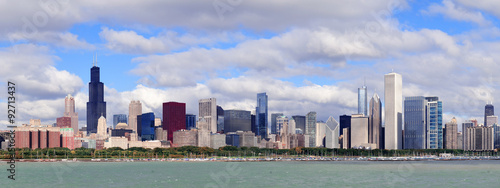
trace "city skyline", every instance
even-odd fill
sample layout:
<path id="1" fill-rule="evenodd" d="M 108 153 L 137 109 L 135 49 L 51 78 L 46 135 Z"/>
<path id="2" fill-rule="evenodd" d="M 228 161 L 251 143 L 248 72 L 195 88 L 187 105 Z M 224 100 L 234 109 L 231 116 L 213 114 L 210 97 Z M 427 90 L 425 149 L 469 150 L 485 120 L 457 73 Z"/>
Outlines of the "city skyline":
<path id="1" fill-rule="evenodd" d="M 9 78 L 20 86 L 18 99 L 19 109 L 17 119 L 18 123 L 26 123 L 31 119 L 40 119 L 45 123 L 53 123 L 64 111 L 64 105 L 59 101 L 69 94 L 74 96 L 80 127 L 86 125 L 86 101 L 89 89 L 86 84 L 91 79 L 87 69 L 92 68 L 92 57 L 97 56 L 97 64 L 101 69 L 101 81 L 105 83 L 104 96 L 107 103 L 107 124 L 112 126 L 112 114 L 127 114 L 127 107 L 132 100 L 141 100 L 145 112 L 154 112 L 155 116 L 161 117 L 161 102 L 177 101 L 186 103 L 186 113 L 198 114 L 198 100 L 213 97 L 218 99 L 218 104 L 226 109 L 255 110 L 255 93 L 266 92 L 269 97 L 269 113 L 283 113 L 289 116 L 304 115 L 310 111 L 318 112 L 318 120 L 327 120 L 329 116 L 337 117 L 343 114 L 353 114 L 357 111 L 356 90 L 365 80 L 369 96 L 378 91 L 383 102 L 383 80 L 380 76 L 393 70 L 404 75 L 402 96 L 439 96 L 447 106 L 443 110 L 443 121 L 448 122 L 454 116 L 459 123 L 472 117 L 483 123 L 483 105 L 499 97 L 496 93 L 498 76 L 493 70 L 498 70 L 494 48 L 498 34 L 498 16 L 489 8 L 493 6 L 474 5 L 460 1 L 445 0 L 440 2 L 401 2 L 393 6 L 389 0 L 369 3 L 352 2 L 340 4 L 333 2 L 306 5 L 293 1 L 292 11 L 279 6 L 264 10 L 267 4 L 259 1 L 230 5 L 233 11 L 217 12 L 212 3 L 188 4 L 181 8 L 179 3 L 156 1 L 141 4 L 125 3 L 119 5 L 94 1 L 70 3 L 55 7 L 52 12 L 35 3 L 25 6 L 15 6 L 16 2 L 2 7 L 5 20 L 0 21 L 3 36 L 0 40 L 0 53 L 4 58 L 0 63 L 7 70 L 1 74 L 3 87 Z M 163 7 L 162 11 L 149 11 L 153 17 L 142 15 L 136 19 L 114 12 L 106 12 L 94 7 L 128 10 L 131 14 L 149 7 Z M 200 26 L 195 16 L 176 11 L 183 8 L 199 11 L 210 19 Z M 244 16 L 248 12 L 273 17 L 283 15 L 263 22 L 258 18 Z M 33 15 L 47 15 L 46 19 L 46 23 L 33 21 Z M 332 7 L 337 10 L 309 12 L 322 7 Z M 7 119 L 0 118 L 0 129 L 6 129 Z M 291 12 L 298 14 L 304 19 L 288 21 L 295 16 Z M 6 104 L 4 93 L 0 103 Z M 344 9 L 354 10 L 348 14 Z"/>

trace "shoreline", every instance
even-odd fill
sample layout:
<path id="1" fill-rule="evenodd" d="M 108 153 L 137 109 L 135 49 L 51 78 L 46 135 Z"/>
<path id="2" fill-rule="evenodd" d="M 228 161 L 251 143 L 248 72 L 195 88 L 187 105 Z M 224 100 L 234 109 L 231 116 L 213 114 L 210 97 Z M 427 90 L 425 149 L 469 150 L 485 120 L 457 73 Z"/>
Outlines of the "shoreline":
<path id="1" fill-rule="evenodd" d="M 436 157 L 431 156 L 427 157 L 306 157 L 284 158 L 279 157 L 277 158 L 256 158 L 234 157 L 205 158 L 131 158 L 111 159 L 99 158 L 95 159 L 91 158 L 58 159 L 16 159 L 15 162 L 27 163 L 38 162 L 66 162 L 70 163 L 75 162 L 142 162 L 280 162 L 303 161 L 397 161 L 460 161 L 483 160 L 500 160 L 500 156 L 488 156 L 480 157 L 476 156 L 472 157 Z M 6 164 L 11 160 L 5 159 L 0 160 L 0 164 Z"/>

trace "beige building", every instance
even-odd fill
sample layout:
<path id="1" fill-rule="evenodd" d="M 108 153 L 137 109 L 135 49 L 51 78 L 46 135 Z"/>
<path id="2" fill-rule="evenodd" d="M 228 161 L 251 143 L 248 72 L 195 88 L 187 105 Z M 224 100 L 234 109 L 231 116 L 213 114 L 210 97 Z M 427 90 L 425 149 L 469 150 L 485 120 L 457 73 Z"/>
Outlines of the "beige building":
<path id="1" fill-rule="evenodd" d="M 476 126 L 478 127 L 469 127 L 466 129 L 467 135 L 466 139 L 464 143 L 467 144 L 466 150 L 471 151 L 486 151 L 493 150 L 494 148 L 494 128 L 492 127 Z"/>
<path id="2" fill-rule="evenodd" d="M 128 139 L 125 137 L 111 137 L 104 143 L 104 147 L 107 148 L 118 147 L 124 149 L 128 149 Z"/>
<path id="3" fill-rule="evenodd" d="M 217 134 L 211 134 L 210 137 L 210 147 L 214 149 L 220 149 L 218 148 L 222 147 L 226 146 L 226 136 L 225 134 L 221 134 L 215 133 Z"/>
<path id="4" fill-rule="evenodd" d="M 204 118 L 208 123 L 208 130 L 213 133 L 217 133 L 217 111 L 216 98 L 211 98 L 207 99 L 200 99 L 199 102 L 199 119 L 200 119 Z"/>
<path id="5" fill-rule="evenodd" d="M 98 119 L 97 134 L 97 138 L 100 139 L 105 139 L 107 138 L 106 119 L 104 116 L 102 116 Z"/>
<path id="6" fill-rule="evenodd" d="M 457 122 L 455 118 L 454 117 L 451 121 L 445 124 L 445 131 L 444 129 L 445 137 L 445 144 L 444 148 L 447 149 L 459 149 L 458 142 L 458 127 Z"/>
<path id="7" fill-rule="evenodd" d="M 255 139 L 255 134 L 253 132 L 249 131 L 237 131 L 236 134 L 239 135 L 240 147 L 254 147 Z"/>
<path id="8" fill-rule="evenodd" d="M 384 104 L 385 114 L 385 149 L 393 150 L 396 149 L 402 149 L 402 119 L 403 109 L 402 104 L 403 100 L 402 95 L 402 75 L 395 73 L 389 73 L 384 76 Z M 355 131 L 353 129 L 352 133 Z"/>
<path id="9" fill-rule="evenodd" d="M 367 117 L 362 114 L 354 114 L 351 116 L 351 120 L 350 141 L 350 146 L 353 147 L 357 147 L 364 146 L 368 145 L 368 126 L 369 122 L 368 121 L 368 117 Z"/>
<path id="10" fill-rule="evenodd" d="M 208 129 L 208 122 L 203 118 L 201 118 L 197 123 L 198 132 L 197 133 L 197 142 L 198 140 L 197 146 L 200 147 L 210 147 L 210 132 Z"/>
<path id="11" fill-rule="evenodd" d="M 173 133 L 173 147 L 192 146 L 197 146 L 198 142 L 197 135 L 198 135 L 198 131 L 197 129 L 193 129 L 189 130 L 182 129 L 174 132 Z"/>
<path id="12" fill-rule="evenodd" d="M 75 101 L 72 95 L 70 94 L 67 95 L 65 99 L 65 108 L 64 117 L 70 117 L 71 119 L 71 129 L 72 127 L 74 131 L 74 135 L 78 134 L 78 128 L 79 130 L 78 121 L 78 113 L 75 112 Z"/>
<path id="13" fill-rule="evenodd" d="M 142 105 L 140 101 L 135 101 L 133 99 L 129 105 L 129 115 L 128 124 L 131 130 L 133 130 L 136 134 L 137 132 L 137 116 L 142 114 Z M 135 137 L 134 140 L 137 140 L 137 137 Z"/>

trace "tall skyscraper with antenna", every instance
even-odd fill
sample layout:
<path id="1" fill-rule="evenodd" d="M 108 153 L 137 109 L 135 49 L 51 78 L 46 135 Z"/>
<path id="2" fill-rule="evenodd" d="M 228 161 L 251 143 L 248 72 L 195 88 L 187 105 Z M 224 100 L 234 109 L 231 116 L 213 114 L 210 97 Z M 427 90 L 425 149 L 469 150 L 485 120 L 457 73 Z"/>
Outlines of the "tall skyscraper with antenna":
<path id="1" fill-rule="evenodd" d="M 100 80 L 100 68 L 97 66 L 96 57 L 93 62 L 93 66 L 91 69 L 91 79 L 89 83 L 89 102 L 87 102 L 87 134 L 97 133 L 98 119 L 102 116 L 106 119 L 106 103 L 104 100 L 104 84 Z"/>
<path id="2" fill-rule="evenodd" d="M 487 116 L 493 116 L 494 114 L 494 105 L 493 107 L 492 103 L 488 104 L 487 103 L 485 107 L 484 120 L 484 126 L 488 125 L 487 120 Z"/>

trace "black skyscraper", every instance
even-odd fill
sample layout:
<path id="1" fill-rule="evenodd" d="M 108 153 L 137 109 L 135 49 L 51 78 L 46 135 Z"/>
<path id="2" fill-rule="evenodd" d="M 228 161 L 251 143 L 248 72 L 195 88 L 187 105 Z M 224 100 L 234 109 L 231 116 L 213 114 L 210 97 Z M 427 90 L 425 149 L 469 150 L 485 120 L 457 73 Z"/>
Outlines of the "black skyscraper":
<path id="1" fill-rule="evenodd" d="M 493 116 L 494 114 L 494 106 L 491 104 L 487 104 L 485 107 L 484 122 L 484 126 L 488 125 L 487 124 L 487 116 Z"/>
<path id="2" fill-rule="evenodd" d="M 87 102 L 87 134 L 93 133 L 97 133 L 98 119 L 102 116 L 106 117 L 106 103 L 104 100 L 104 86 L 102 82 L 100 82 L 100 68 L 94 65 L 91 69 L 91 80 L 89 83 L 89 102 Z"/>
<path id="3" fill-rule="evenodd" d="M 340 120 L 339 125 L 340 123 L 340 131 L 339 129 L 340 135 L 343 135 L 343 129 L 346 128 L 350 128 L 351 126 L 351 116 L 347 115 L 341 115 L 339 119 Z"/>

